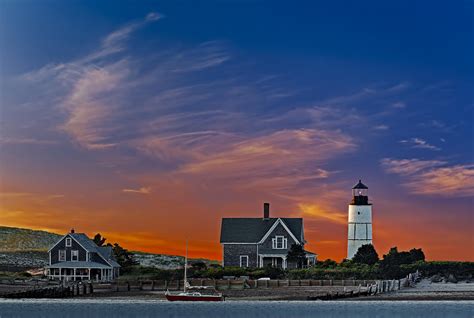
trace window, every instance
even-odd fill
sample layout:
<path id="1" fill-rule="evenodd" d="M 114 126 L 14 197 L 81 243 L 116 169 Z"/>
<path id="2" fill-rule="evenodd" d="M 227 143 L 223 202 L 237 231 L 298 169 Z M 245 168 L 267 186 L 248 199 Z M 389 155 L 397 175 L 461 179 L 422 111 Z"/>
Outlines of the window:
<path id="1" fill-rule="evenodd" d="M 70 238 L 66 238 L 65 245 L 67 247 L 71 247 L 72 245 L 72 239 Z"/>
<path id="2" fill-rule="evenodd" d="M 66 261 L 66 251 L 64 250 L 59 250 L 59 254 L 58 257 L 59 261 Z"/>
<path id="3" fill-rule="evenodd" d="M 78 261 L 79 257 L 79 251 L 77 250 L 72 250 L 71 253 L 71 261 Z"/>
<path id="4" fill-rule="evenodd" d="M 283 236 L 280 236 L 276 235 L 272 240 L 272 248 L 275 249 L 286 249 L 287 247 L 287 238 Z"/>
<path id="5" fill-rule="evenodd" d="M 248 255 L 241 255 L 240 258 L 240 267 L 248 267 Z"/>

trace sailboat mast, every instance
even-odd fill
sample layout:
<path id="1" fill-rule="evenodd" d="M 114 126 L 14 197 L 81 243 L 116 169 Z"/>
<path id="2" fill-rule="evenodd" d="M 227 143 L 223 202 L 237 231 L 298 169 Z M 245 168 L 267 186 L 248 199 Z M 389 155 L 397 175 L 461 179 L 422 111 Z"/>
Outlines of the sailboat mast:
<path id="1" fill-rule="evenodd" d="M 188 240 L 186 240 L 186 252 L 185 257 L 184 274 L 184 292 L 186 292 L 187 278 L 187 267 L 188 251 Z"/>

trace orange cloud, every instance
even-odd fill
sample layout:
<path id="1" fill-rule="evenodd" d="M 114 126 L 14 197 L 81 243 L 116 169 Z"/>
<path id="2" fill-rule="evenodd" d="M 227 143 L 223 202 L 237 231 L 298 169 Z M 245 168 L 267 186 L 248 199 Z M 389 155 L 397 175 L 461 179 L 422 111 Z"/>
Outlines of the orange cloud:
<path id="1" fill-rule="evenodd" d="M 382 166 L 389 172 L 399 174 L 409 179 L 404 185 L 415 193 L 429 195 L 435 195 L 447 197 L 466 197 L 474 195 L 474 165 L 460 165 L 446 166 L 446 162 L 435 160 L 430 160 L 426 161 L 415 159 L 406 159 L 398 160 L 385 158 L 381 162 Z"/>
<path id="2" fill-rule="evenodd" d="M 304 217 L 312 218 L 341 224 L 347 224 L 347 214 L 342 213 L 338 212 L 331 212 L 326 209 L 321 208 L 321 206 L 314 204 L 308 204 L 300 203 L 298 206 L 302 213 Z"/>

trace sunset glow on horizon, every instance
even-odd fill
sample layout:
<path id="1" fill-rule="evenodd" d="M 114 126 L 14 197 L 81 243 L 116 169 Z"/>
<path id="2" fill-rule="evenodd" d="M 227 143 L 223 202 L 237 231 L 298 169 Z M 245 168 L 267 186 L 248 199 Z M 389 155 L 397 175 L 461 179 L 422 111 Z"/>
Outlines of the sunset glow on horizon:
<path id="1" fill-rule="evenodd" d="M 396 245 L 400 251 L 421 247 L 429 260 L 474 260 L 473 66 L 472 15 L 461 7 L 444 8 L 435 4 L 428 13 L 414 4 L 391 4 L 393 15 L 380 19 L 375 1 L 370 8 L 311 4 L 306 8 L 290 8 L 276 3 L 271 15 L 257 3 L 210 3 L 202 5 L 166 2 L 158 4 L 125 2 L 119 11 L 111 1 L 91 2 L 58 2 L 49 7 L 33 2 L 5 2 L 1 3 L 0 38 L 0 226 L 30 228 L 65 234 L 72 228 L 92 237 L 96 232 L 130 250 L 177 255 L 184 255 L 185 241 L 189 239 L 189 256 L 221 260 L 220 227 L 222 217 L 263 217 L 263 202 L 270 202 L 271 217 L 304 217 L 306 249 L 318 254 L 318 259 L 343 259 L 347 252 L 347 206 L 351 199 L 351 188 L 360 178 L 369 188 L 369 199 L 373 206 L 373 242 L 380 257 Z M 442 13 L 451 22 L 447 25 L 439 25 L 438 16 Z M 361 17 L 348 19 L 355 12 Z"/>

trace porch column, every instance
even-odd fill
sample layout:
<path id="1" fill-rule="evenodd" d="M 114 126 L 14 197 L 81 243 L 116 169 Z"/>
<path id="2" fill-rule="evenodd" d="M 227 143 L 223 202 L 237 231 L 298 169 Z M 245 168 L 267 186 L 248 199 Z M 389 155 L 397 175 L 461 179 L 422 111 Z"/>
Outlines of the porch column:
<path id="1" fill-rule="evenodd" d="M 284 256 L 282 258 L 282 268 L 285 269 L 287 268 L 287 258 L 288 257 Z"/>
<path id="2" fill-rule="evenodd" d="M 74 268 L 73 271 L 73 280 L 76 281 L 76 268 Z"/>
<path id="3" fill-rule="evenodd" d="M 90 270 L 92 269 L 88 268 L 88 279 L 90 282 Z"/>
<path id="4" fill-rule="evenodd" d="M 59 268 L 59 278 L 60 282 L 62 278 L 61 276 L 62 272 L 61 274 L 62 268 Z"/>

